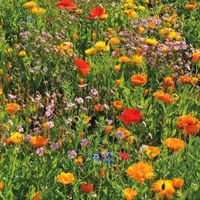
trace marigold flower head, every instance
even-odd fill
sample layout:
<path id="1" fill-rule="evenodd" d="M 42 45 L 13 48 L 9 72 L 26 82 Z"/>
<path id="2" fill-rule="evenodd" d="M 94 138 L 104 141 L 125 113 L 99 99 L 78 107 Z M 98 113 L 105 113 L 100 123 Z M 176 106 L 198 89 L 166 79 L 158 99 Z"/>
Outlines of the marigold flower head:
<path id="1" fill-rule="evenodd" d="M 167 77 L 165 78 L 164 79 L 162 84 L 162 88 L 165 89 L 171 88 L 173 92 L 174 90 L 174 82 L 172 77 Z"/>
<path id="2" fill-rule="evenodd" d="M 31 137 L 30 142 L 30 143 L 33 147 L 37 147 L 37 148 L 45 146 L 48 142 L 48 139 L 42 136 L 38 135 L 39 136 L 35 136 Z"/>
<path id="3" fill-rule="evenodd" d="M 154 176 L 153 168 L 151 164 L 149 163 L 141 162 L 137 162 L 139 163 L 136 163 L 130 166 L 127 171 L 127 176 L 131 177 L 133 179 L 140 182 L 140 183 L 144 183 L 145 180 L 148 180 L 153 178 Z"/>
<path id="4" fill-rule="evenodd" d="M 176 151 L 184 149 L 185 145 L 184 141 L 182 139 L 176 138 L 167 138 L 163 141 L 163 145 L 170 149 L 170 150 L 175 151 Z"/>
<path id="5" fill-rule="evenodd" d="M 57 177 L 58 180 L 61 184 L 65 185 L 72 184 L 73 183 L 75 179 L 73 174 L 71 173 L 67 173 L 61 172 Z"/>
<path id="6" fill-rule="evenodd" d="M 7 113 L 10 115 L 14 114 L 18 111 L 20 110 L 20 105 L 16 103 L 8 103 L 6 107 Z"/>
<path id="7" fill-rule="evenodd" d="M 153 158 L 157 157 L 160 153 L 160 149 L 157 147 L 151 146 L 149 146 L 145 148 L 146 153 L 148 157 L 152 159 Z"/>
<path id="8" fill-rule="evenodd" d="M 113 103 L 114 107 L 118 110 L 121 110 L 123 107 L 123 102 L 122 102 L 118 100 L 119 101 L 114 101 Z"/>
<path id="9" fill-rule="evenodd" d="M 173 178 L 172 181 L 173 187 L 177 189 L 179 189 L 183 187 L 184 185 L 184 180 L 180 178 Z"/>
<path id="10" fill-rule="evenodd" d="M 107 44 L 103 41 L 98 41 L 95 45 L 94 47 L 96 51 L 109 51 L 109 45 L 105 45 Z"/>
<path id="11" fill-rule="evenodd" d="M 90 12 L 90 16 L 88 16 L 89 21 L 90 20 L 95 19 L 101 18 L 99 19 L 104 19 L 108 17 L 109 16 L 105 16 L 103 15 L 107 14 L 102 7 L 95 7 L 97 8 L 92 8 Z"/>
<path id="12" fill-rule="evenodd" d="M 151 188 L 152 190 L 153 191 L 159 194 L 160 198 L 163 200 L 164 200 L 165 197 L 168 200 L 172 200 L 173 198 L 173 194 L 175 193 L 175 189 L 174 188 L 171 180 L 166 180 L 160 179 L 158 180 L 152 184 Z"/>
<path id="13" fill-rule="evenodd" d="M 31 13 L 34 14 L 42 14 L 46 13 L 46 10 L 43 8 L 37 7 L 35 7 L 31 9 Z"/>
<path id="14" fill-rule="evenodd" d="M 147 76 L 143 74 L 139 75 L 132 75 L 131 79 L 131 83 L 137 85 L 143 85 L 147 83 Z"/>
<path id="15" fill-rule="evenodd" d="M 103 106 L 101 104 L 98 104 L 94 105 L 94 110 L 98 112 L 101 112 L 103 110 Z"/>
<path id="16" fill-rule="evenodd" d="M 31 8 L 37 7 L 37 3 L 34 1 L 30 1 L 25 3 L 24 2 L 23 6 L 28 9 L 33 9 Z"/>
<path id="17" fill-rule="evenodd" d="M 162 101 L 166 103 L 172 103 L 173 102 L 173 98 L 170 96 L 171 95 L 162 91 L 158 91 L 154 93 L 153 96 L 157 99 Z"/>
<path id="18" fill-rule="evenodd" d="M 110 46 L 111 45 L 115 45 L 120 44 L 120 39 L 117 37 L 112 37 L 109 41 Z"/>
<path id="19" fill-rule="evenodd" d="M 131 62 L 133 64 L 137 64 L 135 65 L 142 64 L 143 60 L 143 56 L 141 55 L 136 54 L 132 57 Z"/>
<path id="20" fill-rule="evenodd" d="M 196 5 L 194 4 L 186 4 L 185 7 L 186 9 L 191 10 L 192 10 L 196 8 Z"/>
<path id="21" fill-rule="evenodd" d="M 11 135 L 6 141 L 7 144 L 13 143 L 16 144 L 20 144 L 25 138 L 24 134 L 22 134 L 18 132 L 12 132 Z"/>
<path id="22" fill-rule="evenodd" d="M 25 50 L 21 50 L 18 55 L 21 57 L 25 57 L 26 55 L 26 51 Z"/>
<path id="23" fill-rule="evenodd" d="M 159 42 L 155 39 L 147 38 L 146 40 L 145 38 L 145 43 L 151 45 L 156 46 L 158 43 Z"/>
<path id="24" fill-rule="evenodd" d="M 113 128 L 113 126 L 109 125 L 105 127 L 105 131 L 107 134 L 111 132 Z"/>
<path id="25" fill-rule="evenodd" d="M 126 200 L 133 200 L 138 194 L 139 193 L 135 190 L 130 188 L 125 188 L 124 193 L 124 197 L 125 195 Z"/>
<path id="26" fill-rule="evenodd" d="M 85 54 L 88 56 L 92 56 L 93 55 L 97 52 L 95 48 L 92 47 L 92 48 L 85 50 Z"/>
<path id="27" fill-rule="evenodd" d="M 194 135 L 198 133 L 200 129 L 200 121 L 196 118 L 191 115 L 183 115 L 185 116 L 180 116 L 178 119 L 178 121 L 176 125 L 177 128 L 189 135 Z"/>
<path id="28" fill-rule="evenodd" d="M 114 69 L 115 73 L 118 73 L 121 69 L 120 65 L 115 65 Z"/>
<path id="29" fill-rule="evenodd" d="M 198 62 L 198 61 L 200 57 L 200 53 L 198 52 L 193 52 L 192 59 L 193 64 L 194 63 Z"/>
<path id="30" fill-rule="evenodd" d="M 130 62 L 130 58 L 126 56 L 121 56 L 123 57 L 119 57 L 118 60 L 119 62 L 126 63 Z"/>
<path id="31" fill-rule="evenodd" d="M 129 131 L 126 129 L 122 127 L 120 127 L 116 130 L 118 131 L 116 132 L 118 137 L 123 139 L 124 138 L 125 138 L 131 135 L 130 131 Z"/>

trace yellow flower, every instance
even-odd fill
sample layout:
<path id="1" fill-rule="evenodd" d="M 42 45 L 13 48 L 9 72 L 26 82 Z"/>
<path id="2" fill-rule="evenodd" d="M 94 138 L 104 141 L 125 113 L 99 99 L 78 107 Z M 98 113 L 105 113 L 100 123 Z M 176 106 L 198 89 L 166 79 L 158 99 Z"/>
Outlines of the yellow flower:
<path id="1" fill-rule="evenodd" d="M 11 144 L 9 143 L 20 144 L 25 138 L 24 134 L 22 134 L 18 132 L 12 132 L 10 137 L 7 139 L 6 143 Z"/>
<path id="2" fill-rule="evenodd" d="M 100 51 L 109 51 L 109 46 L 107 46 L 105 42 L 101 41 L 98 41 L 95 45 L 95 47 L 94 45 L 95 50 Z"/>
<path id="3" fill-rule="evenodd" d="M 22 50 L 21 50 L 18 55 L 21 57 L 25 57 L 26 55 L 26 51 Z"/>
<path id="4" fill-rule="evenodd" d="M 134 10 L 130 10 L 128 13 L 128 15 L 131 19 L 135 19 L 138 15 L 137 14 Z"/>
<path id="5" fill-rule="evenodd" d="M 173 31 L 169 32 L 169 34 L 167 36 L 168 39 L 176 39 L 177 35 L 177 32 Z"/>
<path id="6" fill-rule="evenodd" d="M 72 184 L 73 183 L 75 179 L 73 174 L 71 173 L 67 173 L 61 172 L 60 175 L 57 176 L 58 181 L 62 184 L 65 185 Z"/>
<path id="7" fill-rule="evenodd" d="M 36 8 L 31 9 L 31 13 L 34 14 L 42 14 L 46 13 L 46 10 L 42 8 L 38 7 L 34 7 Z"/>
<path id="8" fill-rule="evenodd" d="M 151 164 L 149 163 L 141 162 L 137 162 L 139 163 L 136 163 L 130 166 L 127 171 L 127 176 L 128 176 L 135 180 L 141 182 L 139 183 L 144 183 L 145 180 L 152 179 L 154 176 L 153 168 Z"/>
<path id="9" fill-rule="evenodd" d="M 112 45 L 120 44 L 120 39 L 116 37 L 112 37 L 109 41 L 109 44 Z"/>
<path id="10" fill-rule="evenodd" d="M 83 12 L 83 10 L 82 9 L 79 9 L 75 10 L 75 13 L 78 14 L 82 14 Z"/>
<path id="11" fill-rule="evenodd" d="M 11 56 L 13 50 L 11 49 L 13 48 L 8 48 L 6 52 L 7 56 Z"/>
<path id="12" fill-rule="evenodd" d="M 136 190 L 129 188 L 125 188 L 124 193 L 124 197 L 125 195 L 126 200 L 131 200 L 138 195 L 138 192 Z"/>
<path id="13" fill-rule="evenodd" d="M 34 1 L 30 1 L 28 2 L 23 4 L 24 7 L 28 9 L 31 9 L 37 6 L 37 3 Z"/>
<path id="14" fill-rule="evenodd" d="M 92 47 L 92 48 L 85 50 L 85 53 L 87 56 L 91 56 L 95 54 L 96 53 L 96 49 Z"/>
<path id="15" fill-rule="evenodd" d="M 158 43 L 159 42 L 155 39 L 153 39 L 147 38 L 146 40 L 145 38 L 145 43 L 151 45 L 156 46 Z"/>
<path id="16" fill-rule="evenodd" d="M 160 153 L 160 149 L 157 147 L 152 146 L 148 146 L 145 150 L 148 157 L 152 159 L 153 158 L 157 157 Z"/>
<path id="17" fill-rule="evenodd" d="M 81 165 L 83 162 L 84 161 L 82 156 L 79 156 L 76 160 L 75 158 L 75 162 L 77 165 Z"/>
<path id="18" fill-rule="evenodd" d="M 3 93 L 3 90 L 1 85 L 0 88 L 0 97 Z"/>
<path id="19" fill-rule="evenodd" d="M 154 183 L 153 183 L 151 187 L 152 191 L 153 191 L 159 194 L 160 198 L 162 199 L 166 198 L 168 200 L 172 200 L 173 196 L 173 193 L 175 193 L 175 189 L 174 188 L 171 180 L 164 180 L 160 179 L 158 180 Z"/>
<path id="20" fill-rule="evenodd" d="M 143 57 L 141 55 L 135 54 L 131 60 L 131 63 L 134 64 L 141 64 L 143 61 Z"/>
<path id="21" fill-rule="evenodd" d="M 108 18 L 109 15 L 107 14 L 109 13 L 105 13 L 101 15 L 100 18 L 100 19 L 104 19 Z"/>

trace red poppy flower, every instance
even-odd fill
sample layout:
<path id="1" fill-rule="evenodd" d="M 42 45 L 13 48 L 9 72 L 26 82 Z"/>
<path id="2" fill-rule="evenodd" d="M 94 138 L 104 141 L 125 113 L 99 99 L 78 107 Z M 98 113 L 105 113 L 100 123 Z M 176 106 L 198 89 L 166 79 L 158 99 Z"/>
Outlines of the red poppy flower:
<path id="1" fill-rule="evenodd" d="M 121 152 L 118 153 L 118 154 L 122 160 L 128 160 L 130 158 L 128 154 Z"/>
<path id="2" fill-rule="evenodd" d="M 91 183 L 82 183 L 81 188 L 82 192 L 84 192 L 89 193 L 93 191 L 93 184 Z"/>
<path id="3" fill-rule="evenodd" d="M 99 18 L 103 15 L 104 11 L 104 9 L 100 7 L 96 7 L 96 8 L 91 9 L 90 14 L 90 16 L 88 16 L 89 21 L 90 20 L 95 18 Z"/>
<path id="4" fill-rule="evenodd" d="M 89 63 L 79 58 L 76 58 L 75 61 L 76 66 L 79 68 L 81 75 L 86 76 L 87 75 L 89 71 L 90 65 Z"/>
<path id="5" fill-rule="evenodd" d="M 124 121 L 124 124 L 129 125 L 130 125 L 131 122 L 134 121 L 132 122 L 137 123 L 139 122 L 141 118 L 143 118 L 144 115 L 140 114 L 140 110 L 136 110 L 129 108 L 125 108 L 122 114 L 123 115 L 121 115 L 116 118 L 121 119 L 125 120 Z"/>
<path id="6" fill-rule="evenodd" d="M 70 9 L 76 8 L 76 4 L 71 0 L 61 0 L 60 2 L 55 5 L 58 7 L 60 7 Z"/>

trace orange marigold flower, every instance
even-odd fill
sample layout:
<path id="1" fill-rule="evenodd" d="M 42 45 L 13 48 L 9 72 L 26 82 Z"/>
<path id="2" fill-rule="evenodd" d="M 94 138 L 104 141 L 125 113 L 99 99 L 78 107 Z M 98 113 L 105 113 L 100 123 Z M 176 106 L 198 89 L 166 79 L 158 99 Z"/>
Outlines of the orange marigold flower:
<path id="1" fill-rule="evenodd" d="M 174 138 L 167 138 L 163 141 L 163 145 L 170 149 L 170 150 L 175 151 L 181 150 L 184 149 L 185 145 L 184 141 L 182 139 Z"/>
<path id="2" fill-rule="evenodd" d="M 79 37 L 77 33 L 74 33 L 73 35 L 73 39 L 77 40 Z"/>
<path id="3" fill-rule="evenodd" d="M 181 83 L 192 83 L 193 81 L 192 77 L 190 76 L 181 76 L 179 80 Z"/>
<path id="4" fill-rule="evenodd" d="M 154 93 L 153 96 L 158 99 L 166 103 L 172 103 L 173 101 L 173 100 L 170 95 L 171 94 L 166 93 L 162 91 L 158 91 Z"/>
<path id="5" fill-rule="evenodd" d="M 115 82 L 117 87 L 120 87 L 121 84 L 121 80 L 120 79 L 116 79 Z"/>
<path id="6" fill-rule="evenodd" d="M 127 137 L 131 135 L 130 131 L 129 131 L 126 129 L 122 127 L 121 127 L 117 129 L 117 135 L 119 138 L 123 138 L 122 139 Z"/>
<path id="7" fill-rule="evenodd" d="M 194 63 L 198 62 L 198 61 L 200 57 L 200 53 L 196 52 L 194 52 L 192 56 L 192 62 Z"/>
<path id="8" fill-rule="evenodd" d="M 31 137 L 30 142 L 30 144 L 34 147 L 38 147 L 36 148 L 41 147 L 42 147 L 46 145 L 48 143 L 48 139 L 42 136 L 38 135 L 39 136 L 35 136 Z"/>
<path id="9" fill-rule="evenodd" d="M 105 131 L 107 134 L 111 132 L 113 128 L 113 126 L 109 125 L 105 127 Z"/>
<path id="10" fill-rule="evenodd" d="M 151 188 L 152 190 L 153 191 L 159 194 L 159 195 L 162 200 L 166 198 L 168 200 L 172 200 L 173 198 L 173 194 L 175 193 L 175 189 L 174 188 L 171 180 L 164 180 L 160 179 L 158 180 L 152 184 Z"/>
<path id="11" fill-rule="evenodd" d="M 78 165 L 82 165 L 84 161 L 83 156 L 79 156 L 77 157 L 79 158 L 75 159 L 75 163 Z"/>
<path id="12" fill-rule="evenodd" d="M 124 197 L 125 195 L 126 200 L 130 200 L 134 199 L 134 196 L 135 198 L 138 194 L 139 193 L 135 190 L 130 188 L 125 188 L 124 193 Z"/>
<path id="13" fill-rule="evenodd" d="M 139 74 L 141 75 L 133 75 L 131 78 L 131 83 L 137 85 L 143 85 L 147 83 L 147 76 L 143 74 Z"/>
<path id="14" fill-rule="evenodd" d="M 157 157 L 160 153 L 160 149 L 157 147 L 152 146 L 148 146 L 148 148 L 147 146 L 145 150 L 147 155 L 147 156 L 152 159 L 153 158 Z"/>
<path id="15" fill-rule="evenodd" d="M 73 174 L 71 173 L 67 173 L 61 172 L 57 177 L 58 180 L 61 184 L 65 185 L 72 184 L 73 183 L 75 179 Z"/>
<path id="16" fill-rule="evenodd" d="M 189 135 L 194 135 L 198 133 L 200 129 L 200 121 L 196 118 L 191 115 L 185 115 L 180 117 L 179 116 L 178 121 L 176 125 L 177 128 Z"/>
<path id="17" fill-rule="evenodd" d="M 141 162 L 137 162 L 139 163 L 136 163 L 129 167 L 127 171 L 127 176 L 128 176 L 135 180 L 141 182 L 139 183 L 144 183 L 145 180 L 152 179 L 154 176 L 153 168 L 151 164 L 149 163 Z"/>
<path id="18" fill-rule="evenodd" d="M 196 5 L 194 4 L 186 4 L 185 7 L 186 9 L 191 10 L 196 8 Z"/>
<path id="19" fill-rule="evenodd" d="M 0 190 L 1 192 L 4 188 L 4 186 L 5 186 L 3 181 L 0 181 Z"/>
<path id="20" fill-rule="evenodd" d="M 105 176 L 105 167 L 102 167 L 100 171 L 100 176 L 103 177 Z"/>
<path id="21" fill-rule="evenodd" d="M 119 62 L 126 63 L 130 62 L 130 58 L 126 56 L 121 56 L 123 57 L 119 57 L 118 60 Z"/>
<path id="22" fill-rule="evenodd" d="M 119 110 L 123 108 L 123 102 L 122 102 L 118 100 L 119 101 L 114 101 L 113 104 L 115 108 Z"/>
<path id="23" fill-rule="evenodd" d="M 24 134 L 22 134 L 18 132 L 15 132 L 11 133 L 11 135 L 6 141 L 7 144 L 13 143 L 16 144 L 20 144 L 25 138 Z"/>
<path id="24" fill-rule="evenodd" d="M 118 73 L 121 69 L 120 65 L 115 65 L 114 69 L 115 73 Z"/>
<path id="25" fill-rule="evenodd" d="M 40 192 L 37 192 L 32 199 L 33 200 L 41 200 L 41 197 Z"/>
<path id="26" fill-rule="evenodd" d="M 103 110 L 103 106 L 99 104 L 95 105 L 94 106 L 95 111 L 98 111 L 99 112 Z"/>
<path id="27" fill-rule="evenodd" d="M 162 88 L 165 89 L 171 88 L 172 92 L 174 92 L 174 82 L 172 78 L 173 77 L 167 77 L 165 78 L 164 79 L 162 84 Z"/>
<path id="28" fill-rule="evenodd" d="M 11 115 L 16 113 L 16 112 L 20 110 L 20 105 L 16 103 L 8 103 L 6 109 L 7 109 L 7 113 Z"/>
<path id="29" fill-rule="evenodd" d="M 180 178 L 173 178 L 172 181 L 173 187 L 177 189 L 179 189 L 183 187 L 184 185 L 184 180 Z"/>

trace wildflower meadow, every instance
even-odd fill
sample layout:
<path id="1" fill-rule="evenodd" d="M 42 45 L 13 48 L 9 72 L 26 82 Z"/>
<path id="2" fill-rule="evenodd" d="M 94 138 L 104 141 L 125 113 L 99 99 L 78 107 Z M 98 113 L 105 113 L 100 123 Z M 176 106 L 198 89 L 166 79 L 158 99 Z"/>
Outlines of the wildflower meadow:
<path id="1" fill-rule="evenodd" d="M 0 0 L 0 200 L 134 200 L 200 200 L 200 87 L 199 83 L 200 75 L 200 0 L 33 0 Z"/>

